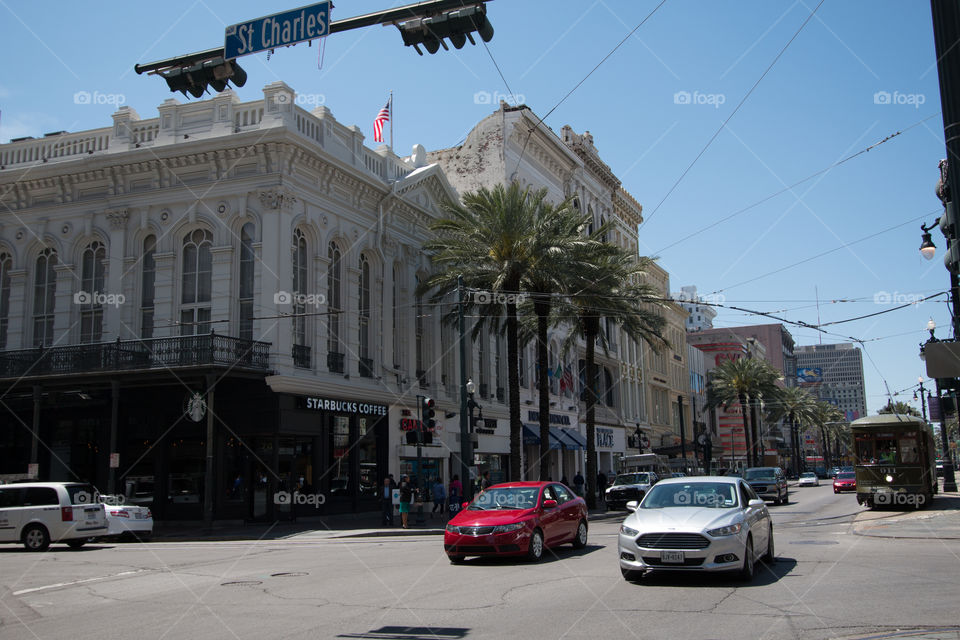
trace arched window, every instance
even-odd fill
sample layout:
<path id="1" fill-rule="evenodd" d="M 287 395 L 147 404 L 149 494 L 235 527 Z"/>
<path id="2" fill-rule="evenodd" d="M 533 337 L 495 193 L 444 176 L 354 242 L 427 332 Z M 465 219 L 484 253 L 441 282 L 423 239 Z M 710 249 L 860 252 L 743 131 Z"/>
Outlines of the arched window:
<path id="1" fill-rule="evenodd" d="M 9 273 L 12 267 L 12 259 L 6 252 L 0 252 L 0 350 L 7 348 L 7 334 L 9 314 L 10 281 L 10 277 Z"/>
<path id="2" fill-rule="evenodd" d="M 182 286 L 180 319 L 181 325 L 181 335 L 198 335 L 210 333 L 212 276 L 212 233 L 207 230 L 197 229 L 185 236 L 183 241 L 182 262 Z"/>
<path id="3" fill-rule="evenodd" d="M 238 294 L 239 308 L 239 338 L 246 340 L 253 340 L 253 310 L 254 288 L 254 262 L 255 256 L 253 248 L 254 227 L 252 223 L 247 223 L 242 226 L 240 237 L 239 274 L 239 290 Z"/>
<path id="4" fill-rule="evenodd" d="M 80 292 L 83 296 L 77 299 L 80 304 L 81 331 L 80 336 L 81 343 L 90 343 L 99 342 L 102 337 L 103 304 L 97 301 L 104 295 L 104 272 L 105 250 L 103 244 L 98 241 L 93 241 L 83 252 L 81 262 L 81 283 Z"/>
<path id="5" fill-rule="evenodd" d="M 344 356 L 341 346 L 341 321 L 340 314 L 342 310 L 341 296 L 342 270 L 342 256 L 338 246 L 333 241 L 328 244 L 327 299 L 328 316 L 327 314 L 328 332 L 327 344 L 328 354 L 328 370 L 339 374 L 344 372 Z"/>
<path id="6" fill-rule="evenodd" d="M 370 346 L 370 326 L 371 282 L 370 265 L 367 257 L 362 254 L 360 258 L 359 291 L 359 314 L 358 318 L 359 330 L 359 344 L 360 376 L 365 377 L 373 377 L 373 365 Z"/>
<path id="7" fill-rule="evenodd" d="M 293 345 L 298 346 L 306 346 L 306 309 L 305 298 L 308 286 L 307 253 L 307 244 L 305 236 L 301 229 L 295 229 L 294 234 L 292 252 L 292 281 Z"/>
<path id="8" fill-rule="evenodd" d="M 38 255 L 36 262 L 34 294 L 33 331 L 33 347 L 51 346 L 53 339 L 56 287 L 56 276 L 55 267 L 57 263 L 57 254 L 53 249 L 47 248 Z"/>
<path id="9" fill-rule="evenodd" d="M 155 285 L 156 267 L 155 263 L 156 239 L 154 235 L 149 235 L 143 240 L 143 255 L 141 263 L 141 299 L 140 304 L 141 320 L 140 338 L 145 339 L 153 338 L 155 303 Z"/>
<path id="10" fill-rule="evenodd" d="M 425 368 L 424 337 L 424 313 L 422 296 L 416 294 L 415 305 L 415 369 L 418 382 L 421 387 L 427 386 L 426 372 Z M 415 276 L 415 291 L 419 289 L 421 282 L 420 276 Z"/>

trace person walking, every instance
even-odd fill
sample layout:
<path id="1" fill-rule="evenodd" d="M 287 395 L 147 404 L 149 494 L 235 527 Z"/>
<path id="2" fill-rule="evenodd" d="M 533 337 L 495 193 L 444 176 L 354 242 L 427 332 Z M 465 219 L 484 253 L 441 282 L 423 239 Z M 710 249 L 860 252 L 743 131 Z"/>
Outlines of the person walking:
<path id="1" fill-rule="evenodd" d="M 446 490 L 441 478 L 438 475 L 432 488 L 433 506 L 431 513 L 431 520 L 438 511 L 442 519 L 446 512 Z"/>
<path id="2" fill-rule="evenodd" d="M 460 509 L 463 496 L 463 490 L 459 475 L 454 474 L 449 485 L 449 507 L 450 515 L 455 515 Z"/>
<path id="3" fill-rule="evenodd" d="M 393 508 L 392 495 L 395 484 L 392 475 L 388 475 L 384 480 L 381 497 L 382 503 L 382 525 L 392 527 L 394 523 L 393 520 Z"/>
<path id="4" fill-rule="evenodd" d="M 582 497 L 584 494 L 584 488 L 585 480 L 578 469 L 573 480 L 574 484 L 574 490 L 577 495 Z"/>
<path id="5" fill-rule="evenodd" d="M 607 486 L 607 476 L 600 470 L 597 477 L 597 490 L 599 497 L 600 502 L 605 502 L 605 493 Z"/>
<path id="6" fill-rule="evenodd" d="M 408 520 L 410 509 L 410 504 L 412 500 L 412 489 L 408 477 L 405 475 L 401 477 L 399 500 L 399 511 L 401 515 L 402 528 L 407 529 L 408 528 Z"/>
<path id="7" fill-rule="evenodd" d="M 490 479 L 490 472 L 487 470 L 482 473 L 480 485 L 480 490 L 484 491 L 492 485 L 492 481 Z"/>

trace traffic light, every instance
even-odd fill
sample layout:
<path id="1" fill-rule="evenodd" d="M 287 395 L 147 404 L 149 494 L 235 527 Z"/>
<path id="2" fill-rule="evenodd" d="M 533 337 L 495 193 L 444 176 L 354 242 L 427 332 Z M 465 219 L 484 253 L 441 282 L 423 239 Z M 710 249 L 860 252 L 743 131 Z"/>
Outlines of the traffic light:
<path id="1" fill-rule="evenodd" d="M 195 98 L 200 98 L 206 93 L 207 85 L 217 92 L 222 92 L 228 87 L 231 80 L 237 87 L 243 87 L 247 79 L 247 74 L 234 60 L 226 61 L 221 58 L 208 59 L 193 65 L 160 72 L 161 76 L 165 79 L 171 91 L 179 91 L 186 96 L 188 92 Z"/>
<path id="2" fill-rule="evenodd" d="M 422 429 L 429 433 L 433 433 L 436 427 L 435 412 L 435 401 L 431 398 L 425 396 L 421 398 L 421 413 Z"/>
<path id="3" fill-rule="evenodd" d="M 472 33 L 476 31 L 484 42 L 488 42 L 492 39 L 494 30 L 486 15 L 485 5 L 480 5 L 446 12 L 434 16 L 415 18 L 398 24 L 405 46 L 413 46 L 419 55 L 423 55 L 418 45 L 422 44 L 430 54 L 435 54 L 442 45 L 445 50 L 449 50 L 443 38 L 449 39 L 456 49 L 462 48 L 468 39 L 475 46 Z"/>

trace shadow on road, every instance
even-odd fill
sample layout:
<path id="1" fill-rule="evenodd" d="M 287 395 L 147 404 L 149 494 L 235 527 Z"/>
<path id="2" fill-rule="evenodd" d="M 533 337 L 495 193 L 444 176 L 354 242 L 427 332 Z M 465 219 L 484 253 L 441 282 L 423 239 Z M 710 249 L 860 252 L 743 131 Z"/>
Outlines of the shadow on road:
<path id="1" fill-rule="evenodd" d="M 584 548 L 574 549 L 568 546 L 558 547 L 544 550 L 542 559 L 537 563 L 531 563 L 522 556 L 482 556 L 469 558 L 463 562 L 461 566 L 482 566 L 505 565 L 549 563 L 579 557 L 602 550 L 605 546 L 588 544 Z"/>
<path id="2" fill-rule="evenodd" d="M 338 638 L 380 639 L 399 640 L 454 640 L 466 637 L 470 630 L 466 628 L 455 628 L 422 626 L 416 627 L 392 626 L 384 626 L 377 629 L 373 629 L 367 632 L 357 633 L 346 633 L 337 635 Z"/>
<path id="3" fill-rule="evenodd" d="M 770 565 L 759 561 L 756 566 L 754 579 L 749 582 L 741 581 L 738 576 L 731 573 L 700 573 L 677 571 L 665 571 L 648 573 L 638 580 L 633 580 L 635 584 L 647 586 L 678 587 L 720 587 L 724 588 L 735 587 L 761 587 L 775 583 L 795 569 L 797 563 L 795 559 L 779 556 L 776 562 Z"/>

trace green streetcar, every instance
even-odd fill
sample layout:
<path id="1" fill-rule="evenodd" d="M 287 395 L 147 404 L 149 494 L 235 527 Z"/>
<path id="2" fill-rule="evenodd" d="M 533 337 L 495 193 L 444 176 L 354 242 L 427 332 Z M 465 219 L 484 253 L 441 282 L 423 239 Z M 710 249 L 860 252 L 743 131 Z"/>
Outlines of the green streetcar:
<path id="1" fill-rule="evenodd" d="M 850 425 L 855 444 L 855 450 L 857 459 L 855 467 L 857 499 L 858 503 L 873 507 L 919 508 L 929 503 L 938 490 L 935 467 L 935 445 L 931 427 L 919 417 L 896 414 L 882 414 L 854 420 Z"/>

